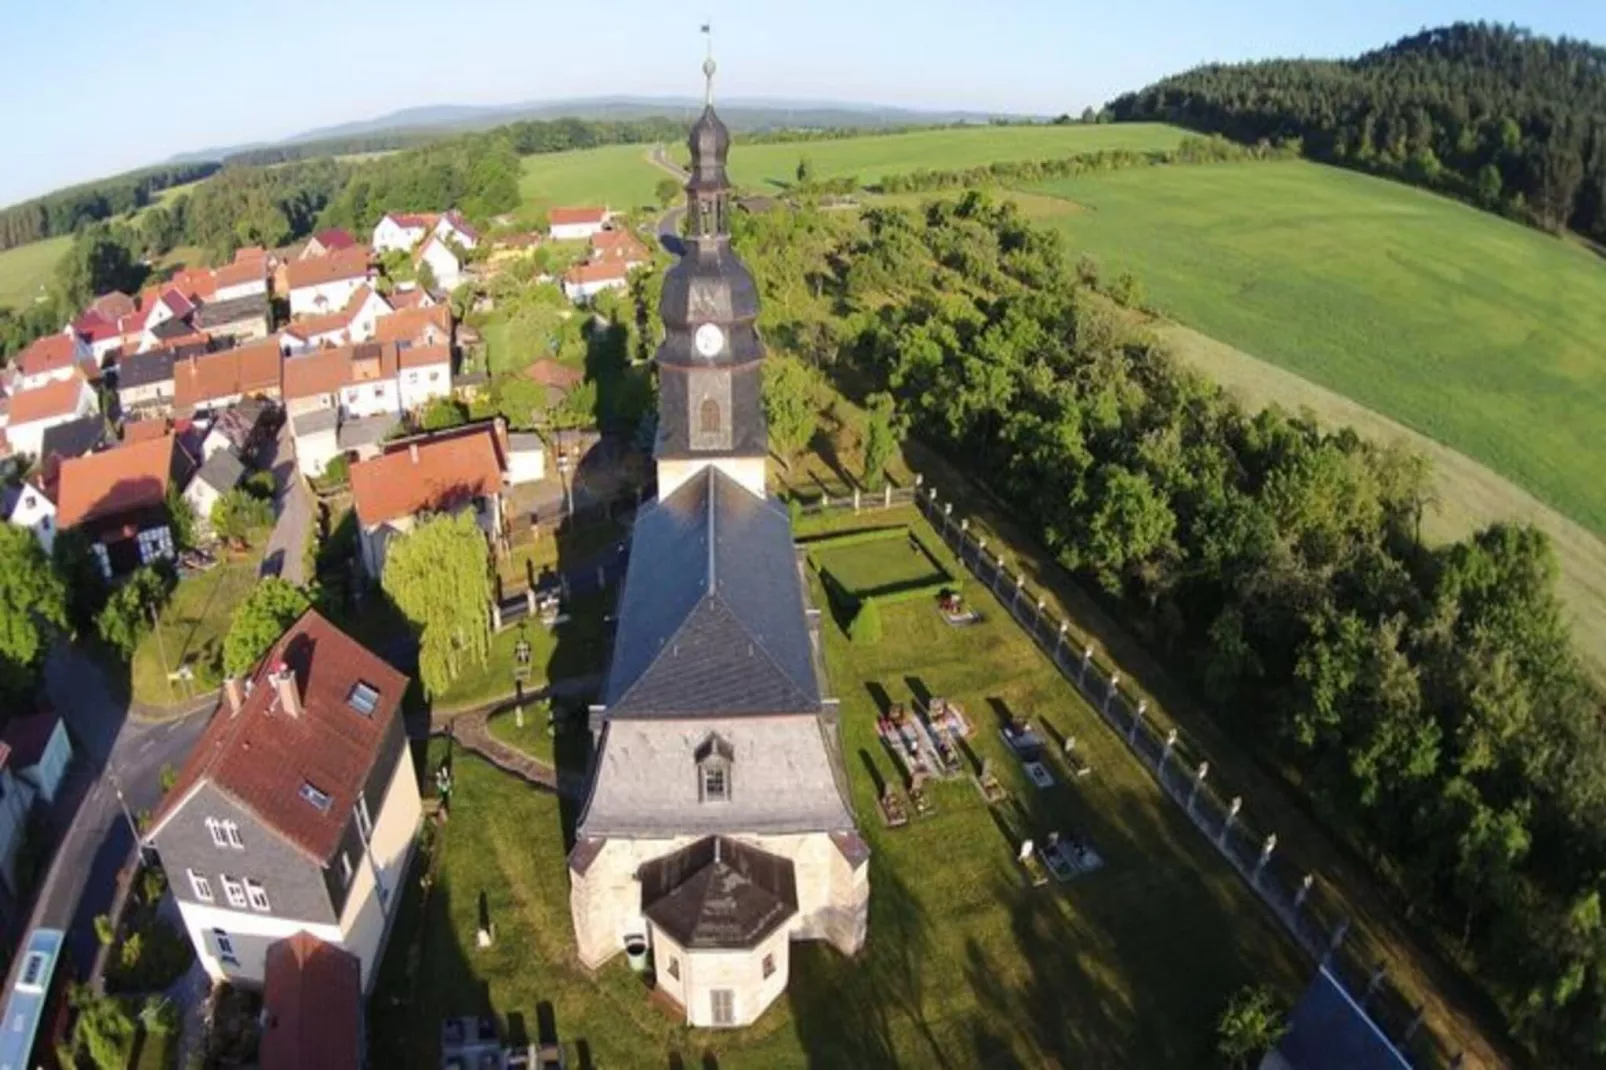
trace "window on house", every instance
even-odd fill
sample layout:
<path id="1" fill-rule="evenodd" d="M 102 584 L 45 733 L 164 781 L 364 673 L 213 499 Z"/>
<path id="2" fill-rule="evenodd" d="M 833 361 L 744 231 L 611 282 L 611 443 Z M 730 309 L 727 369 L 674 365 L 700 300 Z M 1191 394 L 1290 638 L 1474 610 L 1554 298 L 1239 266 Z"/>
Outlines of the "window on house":
<path id="1" fill-rule="evenodd" d="M 706 398 L 700 403 L 699 416 L 699 429 L 702 434 L 719 434 L 721 427 L 721 418 L 718 402 L 711 398 Z"/>
<path id="2" fill-rule="evenodd" d="M 699 797 L 701 802 L 723 802 L 730 800 L 732 763 L 734 752 L 730 744 L 717 733 L 710 733 L 694 752 L 698 770 Z"/>
<path id="3" fill-rule="evenodd" d="M 356 711 L 366 716 L 371 715 L 375 710 L 379 696 L 377 690 L 365 682 L 358 681 L 352 687 L 347 697 L 347 704 Z"/>
<path id="4" fill-rule="evenodd" d="M 372 389 L 373 397 L 378 398 L 383 397 L 384 391 L 383 385 L 375 385 Z"/>
<path id="5" fill-rule="evenodd" d="M 372 823 L 368 806 L 364 797 L 359 796 L 356 807 L 356 814 L 357 822 L 361 835 L 364 840 L 370 839 L 372 835 Z"/>
<path id="6" fill-rule="evenodd" d="M 680 980 L 680 971 L 678 957 L 670 957 L 667 971 L 669 976 L 677 980 Z"/>
<path id="7" fill-rule="evenodd" d="M 220 823 L 224 838 L 229 847 L 239 850 L 244 850 L 243 841 L 237 823 L 231 820 L 225 820 Z"/>
<path id="8" fill-rule="evenodd" d="M 175 556 L 169 527 L 163 526 L 140 532 L 136 535 L 141 564 L 146 564 L 159 559 L 170 559 Z"/>
<path id="9" fill-rule="evenodd" d="M 762 971 L 762 978 L 767 979 L 773 975 L 775 971 L 775 963 L 773 953 L 764 955 L 761 963 Z"/>
<path id="10" fill-rule="evenodd" d="M 202 902 L 210 903 L 214 901 L 214 896 L 210 881 L 205 877 L 191 870 L 187 870 L 188 878 L 195 898 Z"/>
<path id="11" fill-rule="evenodd" d="M 226 899 L 231 907 L 238 909 L 244 909 L 247 905 L 247 899 L 244 886 L 241 882 L 223 874 L 221 879 Z"/>
<path id="12" fill-rule="evenodd" d="M 207 817 L 204 823 L 210 835 L 215 846 L 222 847 L 229 846 L 222 829 L 222 823 L 215 818 Z"/>
<path id="13" fill-rule="evenodd" d="M 732 990 L 724 989 L 715 989 L 710 991 L 710 999 L 712 1020 L 714 1025 L 730 1025 L 734 1023 L 734 994 Z"/>
<path id="14" fill-rule="evenodd" d="M 437 371 L 431 371 L 429 374 L 429 381 L 433 383 L 438 381 L 440 377 L 440 373 Z"/>
<path id="15" fill-rule="evenodd" d="M 728 801 L 728 787 L 727 772 L 723 765 L 712 764 L 704 767 L 702 771 L 702 800 L 706 802 L 713 801 Z"/>
<path id="16" fill-rule="evenodd" d="M 247 897 L 251 908 L 258 911 L 266 912 L 270 910 L 270 903 L 265 888 L 258 882 L 248 879 L 244 882 Z"/>
<path id="17" fill-rule="evenodd" d="M 231 939 L 223 929 L 214 928 L 212 932 L 213 938 L 220 960 L 237 968 L 239 964 Z"/>
<path id="18" fill-rule="evenodd" d="M 329 811 L 331 803 L 330 796 L 310 783 L 304 782 L 300 789 L 299 794 L 302 799 L 324 814 Z"/>

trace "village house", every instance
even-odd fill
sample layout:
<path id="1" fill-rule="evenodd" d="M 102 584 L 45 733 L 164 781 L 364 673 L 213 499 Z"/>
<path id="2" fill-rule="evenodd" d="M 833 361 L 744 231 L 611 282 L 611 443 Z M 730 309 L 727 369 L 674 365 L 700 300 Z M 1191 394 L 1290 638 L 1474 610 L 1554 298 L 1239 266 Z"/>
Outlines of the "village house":
<path id="1" fill-rule="evenodd" d="M 180 416 L 202 415 L 226 409 L 247 398 L 258 397 L 277 398 L 280 392 L 281 354 L 277 340 L 267 339 L 249 345 L 214 353 L 190 355 L 176 361 L 173 368 L 173 411 Z"/>
<path id="2" fill-rule="evenodd" d="M 97 365 L 104 365 L 120 350 L 123 343 L 121 317 L 109 320 L 99 312 L 89 308 L 72 321 L 66 332 L 76 336 L 90 351 L 90 357 Z"/>
<path id="3" fill-rule="evenodd" d="M 215 274 L 208 268 L 183 268 L 170 277 L 164 285 L 188 299 L 193 306 L 214 299 L 217 286 Z"/>
<path id="4" fill-rule="evenodd" d="M 136 416 L 165 415 L 172 409 L 175 388 L 174 371 L 177 350 L 173 348 L 162 348 L 142 352 L 126 357 L 120 362 L 117 373 L 117 389 L 119 404 L 123 414 Z"/>
<path id="5" fill-rule="evenodd" d="M 99 567 L 108 579 L 161 559 L 173 559 L 176 553 L 166 501 L 170 487 L 181 491 L 194 467 L 190 459 L 171 434 L 62 462 L 57 484 L 58 530 L 79 529 L 87 535 Z"/>
<path id="6" fill-rule="evenodd" d="M 418 346 L 450 345 L 453 337 L 453 323 L 450 309 L 447 305 L 433 304 L 427 307 L 416 307 L 398 311 L 377 321 L 373 340 Z"/>
<path id="7" fill-rule="evenodd" d="M 510 485 L 518 486 L 541 481 L 545 476 L 545 442 L 539 434 L 528 432 L 516 432 L 508 434 L 507 465 L 507 481 Z"/>
<path id="8" fill-rule="evenodd" d="M 19 888 L 17 866 L 20 850 L 26 837 L 30 815 L 37 804 L 49 805 L 56 797 L 72 756 L 72 748 L 62 719 L 53 712 L 42 711 L 11 717 L 0 734 L 0 878 L 5 886 L 7 905 L 14 904 L 24 890 Z"/>
<path id="9" fill-rule="evenodd" d="M 427 291 L 415 284 L 410 283 L 397 286 L 386 299 L 394 311 L 401 312 L 409 309 L 434 307 L 437 303 Z"/>
<path id="10" fill-rule="evenodd" d="M 606 208 L 590 207 L 555 207 L 548 210 L 548 236 L 554 240 L 583 240 L 588 239 L 603 229 L 610 216 Z"/>
<path id="11" fill-rule="evenodd" d="M 420 514 L 471 511 L 488 540 L 500 535 L 502 528 L 501 498 L 504 482 L 505 442 L 499 440 L 494 425 L 482 424 L 471 429 L 457 428 L 441 434 L 391 444 L 380 456 L 352 465 L 350 475 L 353 503 L 359 520 L 360 556 L 366 575 L 377 581 L 382 573 L 389 541 L 413 531 Z"/>
<path id="12" fill-rule="evenodd" d="M 216 981 L 260 988 L 268 981 L 270 947 L 301 932 L 356 956 L 365 994 L 374 982 L 398 906 L 422 813 L 417 779 L 400 710 L 408 678 L 310 609 L 278 640 L 247 679 L 225 681 L 224 697 L 152 819 L 146 840 L 161 856 L 182 920 L 205 972 Z"/>
<path id="13" fill-rule="evenodd" d="M 4 506 L 7 522 L 30 531 L 47 556 L 52 553 L 57 523 L 57 510 L 51 496 L 44 491 L 37 480 L 30 479 L 16 486 L 9 486 L 1 493 L 0 506 Z"/>
<path id="14" fill-rule="evenodd" d="M 203 464 L 220 450 L 230 450 L 249 464 L 258 464 L 265 450 L 273 444 L 278 429 L 277 406 L 264 398 L 248 397 L 217 413 L 207 428 L 197 452 Z"/>
<path id="15" fill-rule="evenodd" d="M 573 302 L 586 303 L 604 290 L 628 290 L 630 265 L 621 260 L 607 260 L 598 262 L 589 262 L 572 265 L 565 273 L 563 284 L 564 294 Z"/>
<path id="16" fill-rule="evenodd" d="M 303 930 L 272 943 L 267 950 L 258 1061 L 262 1070 L 360 1070 L 364 1064 L 365 1034 L 361 961 L 356 956 Z"/>
<path id="17" fill-rule="evenodd" d="M 271 314 L 269 298 L 265 290 L 223 301 L 213 301 L 202 304 L 193 315 L 191 322 L 198 329 L 213 337 L 227 337 L 243 343 L 266 337 L 269 333 Z"/>
<path id="18" fill-rule="evenodd" d="M 397 251 L 408 252 L 433 231 L 440 218 L 435 214 L 398 212 L 385 214 L 376 225 L 372 239 L 372 246 L 376 253 Z"/>
<path id="19" fill-rule="evenodd" d="M 47 428 L 42 436 L 39 457 L 42 469 L 48 470 L 53 458 L 57 464 L 63 460 L 93 452 L 111 444 L 106 419 L 96 411 L 72 420 Z"/>
<path id="20" fill-rule="evenodd" d="M 522 375 L 544 388 L 548 409 L 561 405 L 571 392 L 584 381 L 584 371 L 551 358 L 542 358 L 525 367 Z"/>
<path id="21" fill-rule="evenodd" d="M 72 365 L 65 378 L 47 380 L 39 387 L 19 391 L 10 398 L 6 436 L 14 453 L 42 458 L 43 436 L 48 429 L 98 412 L 98 402 L 94 390 L 77 365 Z"/>
<path id="22" fill-rule="evenodd" d="M 266 253 L 258 249 L 237 249 L 233 263 L 215 270 L 216 290 L 212 300 L 217 303 L 228 302 L 251 296 L 268 294 L 268 259 Z"/>
<path id="23" fill-rule="evenodd" d="M 289 354 L 303 353 L 314 349 L 354 344 L 374 339 L 377 323 L 391 313 L 391 307 L 379 293 L 366 283 L 355 290 L 343 308 L 329 314 L 307 318 L 286 326 L 280 333 L 281 347 Z"/>
<path id="24" fill-rule="evenodd" d="M 451 359 L 450 348 L 444 344 L 424 344 L 420 345 L 398 345 L 398 372 L 399 402 L 403 411 L 416 412 L 435 398 L 450 397 L 452 388 Z"/>
<path id="25" fill-rule="evenodd" d="M 329 228 L 317 232 L 311 236 L 298 255 L 297 259 L 308 259 L 328 256 L 332 254 L 356 247 L 356 240 L 349 232 L 340 228 Z"/>
<path id="26" fill-rule="evenodd" d="M 631 267 L 646 263 L 651 259 L 650 251 L 633 232 L 627 229 L 611 229 L 598 232 L 591 237 L 591 249 L 589 260 L 593 262 L 617 261 Z"/>
<path id="27" fill-rule="evenodd" d="M 209 334 L 194 327 L 188 319 L 173 318 L 161 321 L 153 326 L 147 326 L 141 333 L 135 352 L 144 353 L 159 349 L 171 349 L 209 344 L 211 340 Z"/>
<path id="28" fill-rule="evenodd" d="M 360 345 L 318 351 L 288 358 L 283 363 L 283 395 L 300 465 L 308 475 L 320 476 L 330 461 L 343 454 L 353 454 L 360 458 L 377 454 L 380 443 L 405 412 L 417 408 L 435 397 L 451 396 L 450 351 L 447 347 L 403 347 L 396 344 L 365 343 Z"/>
<path id="29" fill-rule="evenodd" d="M 477 248 L 480 236 L 477 230 L 468 223 L 457 209 L 452 209 L 443 214 L 436 223 L 432 232 L 435 237 L 455 244 L 465 250 L 471 250 Z"/>
<path id="30" fill-rule="evenodd" d="M 76 333 L 68 332 L 43 336 L 27 346 L 15 360 L 20 373 L 16 386 L 18 392 L 34 389 L 51 382 L 70 379 L 82 361 L 93 358 L 92 350 Z"/>
<path id="31" fill-rule="evenodd" d="M 446 241 L 433 234 L 424 241 L 414 258 L 415 265 L 421 270 L 424 265 L 428 266 L 439 290 L 448 292 L 457 288 L 464 280 L 464 266 L 460 257 L 454 252 Z"/>
<path id="32" fill-rule="evenodd" d="M 369 251 L 362 247 L 353 247 L 322 257 L 290 262 L 286 268 L 290 312 L 293 317 L 321 315 L 344 308 L 354 293 L 370 282 Z"/>
<path id="33" fill-rule="evenodd" d="M 244 464 L 232 449 L 224 448 L 213 451 L 199 466 L 183 492 L 183 496 L 193 509 L 198 526 L 204 531 L 210 531 L 213 508 L 222 497 L 241 483 L 247 473 Z"/>
<path id="34" fill-rule="evenodd" d="M 124 321 L 124 347 L 144 351 L 182 339 L 185 334 L 191 333 L 187 323 L 195 308 L 195 304 L 176 289 L 166 288 L 144 300 L 140 313 Z M 180 326 L 168 327 L 162 326 L 176 320 Z"/>

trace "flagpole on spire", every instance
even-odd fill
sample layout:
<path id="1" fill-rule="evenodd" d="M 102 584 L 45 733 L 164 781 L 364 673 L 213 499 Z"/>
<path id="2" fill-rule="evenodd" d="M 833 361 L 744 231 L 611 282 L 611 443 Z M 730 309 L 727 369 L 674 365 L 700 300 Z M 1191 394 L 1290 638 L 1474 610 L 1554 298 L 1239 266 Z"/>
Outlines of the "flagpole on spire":
<path id="1" fill-rule="evenodd" d="M 713 79 L 716 67 L 713 56 L 711 20 L 703 23 L 700 28 L 701 32 L 706 37 L 706 56 L 703 66 L 703 71 L 705 75 L 705 107 L 712 107 L 713 89 Z"/>

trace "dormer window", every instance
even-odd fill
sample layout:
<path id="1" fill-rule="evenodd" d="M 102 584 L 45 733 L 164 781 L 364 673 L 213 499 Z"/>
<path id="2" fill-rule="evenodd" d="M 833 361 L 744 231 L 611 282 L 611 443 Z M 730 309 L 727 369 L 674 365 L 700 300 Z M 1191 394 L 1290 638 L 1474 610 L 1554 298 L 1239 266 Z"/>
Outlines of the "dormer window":
<path id="1" fill-rule="evenodd" d="M 710 435 L 718 435 L 721 430 L 721 420 L 718 402 L 712 398 L 706 398 L 700 403 L 699 416 L 699 433 Z"/>
<path id="2" fill-rule="evenodd" d="M 730 802 L 733 750 L 729 743 L 716 733 L 711 733 L 698 748 L 695 755 L 698 774 L 699 798 L 700 802 Z"/>

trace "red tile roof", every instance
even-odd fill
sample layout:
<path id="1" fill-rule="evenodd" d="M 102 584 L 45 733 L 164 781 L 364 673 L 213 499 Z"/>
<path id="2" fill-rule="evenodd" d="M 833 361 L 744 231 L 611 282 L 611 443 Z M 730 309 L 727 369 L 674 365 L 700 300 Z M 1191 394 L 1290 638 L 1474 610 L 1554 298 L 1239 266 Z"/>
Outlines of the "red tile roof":
<path id="1" fill-rule="evenodd" d="M 427 307 L 433 304 L 433 300 L 429 296 L 420 286 L 405 290 L 393 290 L 386 300 L 397 313 L 406 309 Z"/>
<path id="2" fill-rule="evenodd" d="M 364 283 L 354 290 L 346 305 L 340 310 L 322 315 L 304 318 L 287 326 L 286 331 L 305 341 L 317 336 L 347 329 L 375 292 L 368 283 Z"/>
<path id="3" fill-rule="evenodd" d="M 453 209 L 445 213 L 444 218 L 451 227 L 476 243 L 479 239 L 479 233 L 461 214 L 458 210 Z"/>
<path id="4" fill-rule="evenodd" d="M 269 946 L 266 957 L 263 997 L 263 1016 L 258 1059 L 262 1070 L 357 1070 L 360 1064 L 362 1003 L 361 963 L 352 953 L 323 942 L 304 930 Z"/>
<path id="5" fill-rule="evenodd" d="M 65 379 L 53 380 L 38 388 L 20 391 L 10 398 L 10 423 L 13 427 L 32 422 L 74 414 L 86 383 L 81 372 L 76 372 Z"/>
<path id="6" fill-rule="evenodd" d="M 363 525 L 371 527 L 424 511 L 455 507 L 469 500 L 501 492 L 503 479 L 500 456 L 490 428 L 473 433 L 419 442 L 350 466 L 350 482 L 356 511 Z"/>
<path id="7" fill-rule="evenodd" d="M 139 420 L 125 421 L 122 430 L 122 440 L 125 445 L 148 441 L 166 436 L 171 430 L 168 420 L 164 418 L 153 418 Z"/>
<path id="8" fill-rule="evenodd" d="M 25 376 L 43 374 L 71 366 L 77 358 L 75 340 L 67 334 L 59 333 L 41 337 L 28 346 L 19 356 L 18 365 Z"/>
<path id="9" fill-rule="evenodd" d="M 66 529 L 81 523 L 163 503 L 171 480 L 175 457 L 174 436 L 164 435 L 102 452 L 62 461 L 58 481 L 58 527 Z"/>
<path id="10" fill-rule="evenodd" d="M 391 212 L 386 215 L 401 227 L 407 229 L 423 228 L 427 229 L 433 228 L 441 216 L 431 213 L 421 213 Z"/>
<path id="11" fill-rule="evenodd" d="M 178 287 L 169 287 L 163 291 L 159 299 L 160 303 L 166 305 L 176 318 L 182 319 L 193 313 L 195 305 Z"/>
<path id="12" fill-rule="evenodd" d="M 265 257 L 260 255 L 241 259 L 238 253 L 235 262 L 220 268 L 215 273 L 216 288 L 220 289 L 265 280 L 267 276 L 267 266 Z"/>
<path id="13" fill-rule="evenodd" d="M 175 386 L 174 407 L 181 409 L 189 409 L 213 400 L 232 396 L 264 393 L 278 389 L 282 359 L 277 340 L 270 338 L 249 345 L 212 354 L 198 355 L 176 361 L 174 369 Z"/>
<path id="14" fill-rule="evenodd" d="M 599 260 L 612 258 L 638 262 L 644 262 L 650 258 L 648 248 L 629 230 L 606 230 L 591 236 L 592 259 Z"/>
<path id="15" fill-rule="evenodd" d="M 584 371 L 549 358 L 538 360 L 524 369 L 524 376 L 541 385 L 567 390 L 584 381 Z"/>
<path id="16" fill-rule="evenodd" d="M 156 813 L 151 826 L 153 836 L 199 782 L 205 781 L 254 813 L 259 820 L 316 861 L 326 863 L 338 849 L 356 799 L 367 780 L 399 709 L 409 679 L 313 610 L 308 610 L 274 645 L 254 671 L 238 713 L 223 704 L 215 712 Z M 292 714 L 284 709 L 269 672 L 281 663 L 292 672 L 301 712 Z M 358 681 L 378 692 L 372 714 L 362 714 L 347 702 Z M 330 798 L 327 809 L 319 809 L 301 797 L 301 788 L 309 784 Z"/>
<path id="17" fill-rule="evenodd" d="M 571 266 L 565 274 L 565 281 L 577 285 L 585 283 L 623 279 L 628 278 L 629 266 L 624 260 L 610 259 L 605 261 L 581 263 Z"/>
<path id="18" fill-rule="evenodd" d="M 382 342 L 397 342 L 406 341 L 416 345 L 421 344 L 433 334 L 443 343 L 451 338 L 451 311 L 446 305 L 435 305 L 430 307 L 419 307 L 403 309 L 376 321 L 376 340 Z"/>
<path id="19" fill-rule="evenodd" d="M 315 233 L 312 237 L 327 253 L 355 247 L 357 243 L 354 237 L 344 229 L 338 228 L 328 228 Z"/>
<path id="20" fill-rule="evenodd" d="M 398 366 L 403 369 L 418 368 L 450 363 L 450 348 L 444 344 L 417 344 L 406 347 L 398 347 Z"/>
<path id="21" fill-rule="evenodd" d="M 132 314 L 136 309 L 136 304 L 131 296 L 120 291 L 113 291 L 95 298 L 85 311 L 93 313 L 110 322 L 115 322 L 121 317 Z"/>
<path id="22" fill-rule="evenodd" d="M 366 276 L 369 271 L 369 250 L 361 245 L 339 250 L 327 256 L 293 261 L 286 265 L 287 279 L 292 290 L 340 280 Z"/>
<path id="23" fill-rule="evenodd" d="M 398 365 L 397 347 L 393 344 L 366 343 L 358 345 L 327 349 L 286 358 L 282 366 L 283 397 L 288 401 L 334 392 L 352 382 L 371 382 L 395 378 Z"/>
<path id="24" fill-rule="evenodd" d="M 168 286 L 192 301 L 201 301 L 210 300 L 215 294 L 218 284 L 215 274 L 210 269 L 200 268 L 186 268 L 174 274 L 168 281 Z"/>
<path id="25" fill-rule="evenodd" d="M 82 313 L 71 324 L 73 331 L 86 341 L 91 343 L 122 336 L 117 320 L 109 320 L 92 308 Z"/>
<path id="26" fill-rule="evenodd" d="M 549 226 L 580 224 L 602 224 L 607 218 L 607 209 L 598 207 L 555 207 L 547 210 Z"/>

